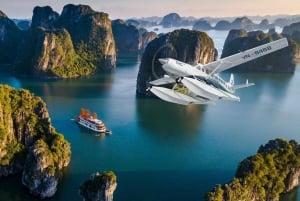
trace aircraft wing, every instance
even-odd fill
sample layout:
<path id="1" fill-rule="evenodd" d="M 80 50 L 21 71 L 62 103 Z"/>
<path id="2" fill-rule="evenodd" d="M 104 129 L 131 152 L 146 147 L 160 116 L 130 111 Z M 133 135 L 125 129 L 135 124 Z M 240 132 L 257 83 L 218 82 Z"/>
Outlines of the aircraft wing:
<path id="1" fill-rule="evenodd" d="M 263 45 L 258 46 L 254 48 L 247 50 L 241 52 L 221 59 L 210 63 L 205 65 L 204 66 L 204 67 L 210 75 L 221 72 L 225 70 L 229 69 L 241 64 L 252 60 L 268 54 L 281 49 L 288 46 L 288 42 L 286 38 L 283 38 Z"/>

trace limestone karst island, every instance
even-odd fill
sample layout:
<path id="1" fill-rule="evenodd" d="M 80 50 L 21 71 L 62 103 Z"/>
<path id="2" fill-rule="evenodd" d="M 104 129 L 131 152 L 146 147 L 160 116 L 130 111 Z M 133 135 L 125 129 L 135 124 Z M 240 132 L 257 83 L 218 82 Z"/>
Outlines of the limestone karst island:
<path id="1" fill-rule="evenodd" d="M 298 106 L 300 77 L 300 13 L 278 13 L 255 15 L 233 13 L 218 17 L 214 12 L 205 17 L 203 8 L 212 2 L 201 3 L 194 1 L 189 15 L 181 14 L 189 2 L 173 2 L 170 10 L 166 10 L 162 16 L 157 14 L 158 8 L 167 8 L 165 2 L 126 2 L 118 2 L 118 13 L 110 10 L 112 2 L 93 2 L 89 5 L 47 1 L 33 5 L 27 17 L 19 18 L 33 2 L 2 2 L 0 8 L 0 200 L 14 201 L 51 200 L 150 201 L 299 201 L 300 140 L 299 129 L 300 110 Z M 284 40 L 287 45 L 273 52 L 223 71 L 218 71 L 230 62 L 222 59 L 280 40 Z M 181 94 L 200 98 L 207 104 L 174 104 L 157 98 L 151 89 L 154 86 L 168 89 L 164 96 Z M 224 96 L 213 100 L 196 94 L 184 84 L 183 79 L 192 79 L 202 83 L 207 88 L 221 91 Z M 177 76 L 179 70 L 167 71 L 164 65 L 169 60 L 177 61 L 176 66 L 187 66 L 196 72 L 202 71 L 208 75 L 204 80 L 195 74 Z M 223 79 L 224 86 L 235 86 L 233 92 L 239 101 L 224 100 L 225 92 L 210 82 L 213 76 Z M 284 5 L 267 0 L 274 8 L 280 4 L 284 12 Z M 274 47 L 270 46 L 260 50 L 260 55 Z M 131 16 L 118 18 L 130 9 Z M 157 6 L 151 15 L 147 15 L 153 4 Z M 287 3 L 298 9 L 299 2 Z M 217 64 L 210 72 L 205 66 Z M 234 90 L 245 85 L 252 85 L 242 90 Z M 242 8 L 246 5 L 242 2 L 236 2 Z M 195 8 L 200 16 L 193 16 Z M 222 12 L 230 8 L 224 6 Z M 232 5 L 230 0 L 226 4 Z"/>
<path id="2" fill-rule="evenodd" d="M 35 96 L 26 89 L 17 90 L 7 85 L 0 85 L 1 102 L 0 106 L 1 122 L 1 156 L 0 177 L 17 174 L 21 174 L 21 181 L 24 186 L 27 187 L 30 193 L 41 198 L 51 197 L 55 194 L 61 170 L 69 165 L 71 156 L 71 150 L 70 143 L 64 139 L 63 135 L 56 132 L 55 128 L 51 125 L 51 121 L 46 107 L 46 103 L 39 97 Z"/>

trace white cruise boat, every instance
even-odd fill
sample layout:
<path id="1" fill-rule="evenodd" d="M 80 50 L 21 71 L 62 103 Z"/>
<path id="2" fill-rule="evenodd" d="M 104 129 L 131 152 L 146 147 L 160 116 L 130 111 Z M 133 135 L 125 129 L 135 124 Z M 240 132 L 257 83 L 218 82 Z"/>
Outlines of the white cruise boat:
<path id="1" fill-rule="evenodd" d="M 81 109 L 81 111 L 77 118 L 77 123 L 83 126 L 84 127 L 96 132 L 100 133 L 111 134 L 111 131 L 107 129 L 105 125 L 102 121 L 97 118 L 97 114 L 95 112 L 92 116 L 89 111 L 90 110 L 85 109 Z"/>

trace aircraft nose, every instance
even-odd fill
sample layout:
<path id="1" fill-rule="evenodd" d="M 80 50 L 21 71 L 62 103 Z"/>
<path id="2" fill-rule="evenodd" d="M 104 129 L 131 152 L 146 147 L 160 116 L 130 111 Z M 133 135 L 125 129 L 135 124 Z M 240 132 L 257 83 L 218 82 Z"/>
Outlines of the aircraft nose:
<path id="1" fill-rule="evenodd" d="M 161 64 L 164 65 L 164 64 L 168 63 L 168 59 L 158 59 Z"/>

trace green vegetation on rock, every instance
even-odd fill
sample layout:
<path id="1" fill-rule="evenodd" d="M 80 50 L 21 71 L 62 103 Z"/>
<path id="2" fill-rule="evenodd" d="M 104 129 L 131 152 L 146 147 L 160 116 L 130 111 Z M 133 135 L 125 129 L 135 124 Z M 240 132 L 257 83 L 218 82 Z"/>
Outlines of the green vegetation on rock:
<path id="1" fill-rule="evenodd" d="M 42 198 L 49 197 L 55 194 L 58 177 L 60 174 L 60 170 L 69 164 L 71 155 L 70 144 L 65 140 L 63 135 L 56 132 L 53 126 L 52 127 L 46 105 L 40 97 L 35 96 L 27 90 L 23 89 L 17 90 L 7 85 L 0 85 L 0 177 L 23 172 L 22 179 L 23 184 L 30 189 L 30 192 Z"/>
<path id="2" fill-rule="evenodd" d="M 230 182 L 222 186 L 221 185 L 217 185 L 214 190 L 207 194 L 207 200 L 212 201 L 231 201 L 242 200 L 246 201 L 259 200 L 270 200 L 275 201 L 279 200 L 280 194 L 291 191 L 295 186 L 299 185 L 300 163 L 300 145 L 296 142 L 294 140 L 288 141 L 282 139 L 270 140 L 266 145 L 259 147 L 258 153 L 243 160 L 239 165 L 234 179 Z"/>
<path id="3" fill-rule="evenodd" d="M 69 4 L 64 7 L 62 14 L 59 20 L 60 26 L 64 27 L 70 34 L 75 50 L 84 60 L 88 61 L 92 65 L 96 67 L 104 67 L 108 62 L 109 64 L 110 57 L 114 58 L 116 53 L 115 48 L 115 43 L 112 32 L 111 23 L 107 13 L 101 12 L 97 12 L 92 9 L 88 6 L 84 5 L 74 6 L 76 5 Z M 112 62 L 112 67 L 116 66 Z"/>
<path id="4" fill-rule="evenodd" d="M 52 32 L 45 32 L 45 40 L 54 40 L 55 45 L 55 49 L 45 49 L 45 51 L 49 51 L 45 54 L 39 56 L 44 56 L 49 57 L 49 61 L 48 65 L 49 71 L 55 75 L 55 76 L 64 78 L 71 77 L 75 77 L 79 76 L 92 74 L 96 70 L 96 66 L 88 62 L 88 60 L 83 59 L 81 55 L 75 53 L 71 38 L 68 32 L 64 29 L 58 31 Z M 43 61 L 47 60 L 47 58 L 39 58 L 38 61 Z"/>
<path id="5" fill-rule="evenodd" d="M 40 7 L 35 7 L 31 28 L 27 31 L 22 32 L 22 40 L 17 41 L 16 48 L 12 57 L 12 63 L 15 74 L 25 76 L 32 76 L 42 78 L 56 77 L 63 78 L 70 78 L 91 75 L 101 69 L 115 67 L 116 63 L 116 56 L 115 43 L 112 32 L 111 23 L 107 13 L 93 11 L 89 6 L 83 5 L 72 5 L 70 4 L 65 6 L 60 17 L 50 6 Z M 1 47 L 1 39 L 0 42 L 0 53 L 7 50 Z M 0 64 L 1 62 L 1 54 L 0 56 Z"/>
<path id="6" fill-rule="evenodd" d="M 41 28 L 35 28 L 37 29 L 31 30 L 29 43 L 27 43 L 26 52 L 30 52 L 29 55 L 25 55 L 29 53 L 24 53 L 23 58 L 20 59 L 20 62 L 15 64 L 15 70 L 19 73 L 32 74 L 36 76 L 62 77 L 63 78 L 83 76 L 84 75 L 88 75 L 94 72 L 96 68 L 95 66 L 85 60 L 74 51 L 74 49 L 71 38 L 68 32 L 64 29 L 57 30 L 53 31 L 48 31 Z M 34 66 L 34 68 L 27 68 L 26 70 L 25 66 Z"/>
<path id="7" fill-rule="evenodd" d="M 26 90 L 16 90 L 6 85 L 0 85 L 0 136 L 1 140 L 0 149 L 1 150 L 0 157 L 0 165 L 4 166 L 8 166 L 12 164 L 18 154 L 22 154 L 26 151 L 25 146 L 25 139 L 22 139 L 21 137 L 23 129 L 29 132 L 30 137 L 33 137 L 37 135 L 35 128 L 38 127 L 37 122 L 37 115 L 32 114 L 38 104 L 41 100 L 38 98 L 33 98 L 30 93 Z M 17 158 L 20 159 L 24 162 L 26 158 Z M 44 127 L 49 125 L 43 125 Z"/>
<path id="8" fill-rule="evenodd" d="M 80 187 L 80 195 L 84 197 L 84 200 L 89 201 L 95 200 L 112 201 L 113 199 L 113 194 L 116 188 L 117 184 L 117 178 L 113 171 L 107 171 L 106 172 L 100 173 L 96 173 L 92 174 L 88 180 L 84 181 L 82 185 Z"/>

